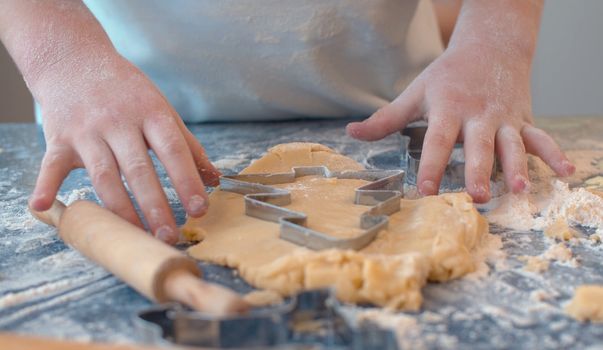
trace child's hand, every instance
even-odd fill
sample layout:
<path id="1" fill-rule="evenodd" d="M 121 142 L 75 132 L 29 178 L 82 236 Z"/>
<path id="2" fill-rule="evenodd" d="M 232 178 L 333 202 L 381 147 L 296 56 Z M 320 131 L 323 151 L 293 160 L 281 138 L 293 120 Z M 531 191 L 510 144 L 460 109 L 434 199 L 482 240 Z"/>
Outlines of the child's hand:
<path id="1" fill-rule="evenodd" d="M 201 216 L 206 212 L 208 204 L 204 184 L 216 184 L 219 173 L 208 160 L 201 145 L 186 128 L 177 114 L 151 81 L 135 67 L 119 55 L 92 51 L 71 55 L 39 76 L 33 89 L 42 109 L 43 123 L 47 146 L 37 183 L 30 202 L 35 210 L 45 210 L 51 205 L 62 182 L 72 169 L 82 167 L 87 169 L 96 192 L 107 208 L 135 224 L 141 225 L 121 178 L 123 174 L 140 207 L 151 230 L 158 238 L 173 244 L 178 240 L 178 231 L 171 210 L 148 153 L 151 148 L 163 164 L 188 214 L 195 217 Z"/>
<path id="2" fill-rule="evenodd" d="M 507 185 L 513 192 L 525 191 L 528 187 L 528 177 L 526 151 L 542 158 L 558 174 L 565 177 L 575 170 L 553 139 L 543 131 L 533 126 L 530 93 L 530 77 L 531 53 L 526 55 L 515 49 L 503 40 L 479 41 L 469 32 L 470 40 L 453 42 L 444 54 L 425 69 L 398 98 L 361 123 L 351 123 L 347 130 L 353 137 L 364 140 L 375 140 L 402 129 L 406 124 L 423 116 L 428 120 L 428 130 L 425 138 L 417 182 L 420 192 L 426 195 L 437 194 L 442 175 L 455 142 L 463 140 L 465 151 L 465 175 L 467 191 L 476 202 L 487 202 L 490 198 L 489 183 L 495 151 L 501 161 Z M 467 17 L 475 14 L 470 12 Z"/>
<path id="3" fill-rule="evenodd" d="M 219 173 L 208 160 L 201 145 L 186 128 L 175 111 L 148 78 L 117 53 L 103 29 L 82 1 L 45 0 L 0 0 L 0 38 L 22 73 L 34 97 L 41 107 L 47 147 L 36 186 L 29 205 L 40 212 L 50 207 L 62 182 L 73 168 L 86 167 L 98 195 L 107 208 L 135 224 L 141 225 L 121 178 L 123 174 L 152 232 L 159 238 L 170 243 L 176 243 L 178 232 L 171 210 L 148 153 L 151 148 L 163 164 L 188 214 L 194 217 L 202 216 L 207 209 L 207 197 L 203 183 L 216 184 Z"/>

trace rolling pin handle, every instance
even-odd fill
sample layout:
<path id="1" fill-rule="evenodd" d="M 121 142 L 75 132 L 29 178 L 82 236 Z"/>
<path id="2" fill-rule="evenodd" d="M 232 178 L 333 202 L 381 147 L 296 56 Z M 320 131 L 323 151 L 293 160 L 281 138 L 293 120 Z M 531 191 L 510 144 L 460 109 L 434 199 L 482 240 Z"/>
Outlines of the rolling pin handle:
<path id="1" fill-rule="evenodd" d="M 59 226 L 60 220 L 66 208 L 65 204 L 64 204 L 56 198 L 53 203 L 49 209 L 41 212 L 37 211 L 30 207 L 29 208 L 30 211 L 35 218 L 47 224 L 58 228 Z"/>

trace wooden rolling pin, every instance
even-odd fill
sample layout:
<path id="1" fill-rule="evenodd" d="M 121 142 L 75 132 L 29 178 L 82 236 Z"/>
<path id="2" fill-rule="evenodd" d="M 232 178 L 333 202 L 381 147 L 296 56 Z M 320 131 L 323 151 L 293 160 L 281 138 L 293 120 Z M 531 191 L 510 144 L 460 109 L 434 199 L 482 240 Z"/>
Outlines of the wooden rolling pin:
<path id="1" fill-rule="evenodd" d="M 37 350 L 41 349 L 48 350 L 165 350 L 166 348 L 161 348 L 146 346 L 139 346 L 120 344 L 106 344 L 86 342 L 78 342 L 36 337 L 0 332 L 0 342 L 2 349 L 15 350 Z M 169 349 L 191 350 L 193 349 L 180 347 L 174 348 L 170 347 Z"/>
<path id="2" fill-rule="evenodd" d="M 56 199 L 51 208 L 43 213 L 29 209 L 36 218 L 50 225 L 57 227 L 62 240 L 90 259 L 107 269 L 123 281 L 150 299 L 159 302 L 176 301 L 187 305 L 196 310 L 219 316 L 245 312 L 249 306 L 238 294 L 224 287 L 201 280 L 201 272 L 195 261 L 176 249 L 161 242 L 143 230 L 105 209 L 90 201 L 77 201 L 67 207 Z"/>

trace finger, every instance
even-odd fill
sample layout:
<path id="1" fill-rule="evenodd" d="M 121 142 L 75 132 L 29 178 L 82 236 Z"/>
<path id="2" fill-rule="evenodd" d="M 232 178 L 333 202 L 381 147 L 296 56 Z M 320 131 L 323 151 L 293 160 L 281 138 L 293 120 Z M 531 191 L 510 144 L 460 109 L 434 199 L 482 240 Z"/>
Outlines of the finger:
<path id="1" fill-rule="evenodd" d="M 149 118 L 145 119 L 144 128 L 145 138 L 164 166 L 187 212 L 190 216 L 197 217 L 202 216 L 207 211 L 208 205 L 207 194 L 203 183 L 195 165 L 191 152 L 178 126 L 174 117 L 169 115 L 157 117 Z"/>
<path id="2" fill-rule="evenodd" d="M 420 192 L 424 195 L 437 195 L 439 189 L 442 177 L 457 139 L 461 125 L 460 119 L 456 118 L 443 118 L 440 113 L 436 115 L 430 115 L 427 131 L 425 135 L 419 166 L 418 180 L 417 182 Z"/>
<path id="3" fill-rule="evenodd" d="M 178 233 L 174 219 L 166 197 L 158 178 L 151 160 L 147 152 L 147 148 L 142 135 L 132 132 L 125 135 L 123 134 L 113 140 L 108 140 L 109 146 L 114 150 L 114 154 L 122 173 L 123 173 L 134 196 L 139 205 L 150 228 L 154 235 L 161 240 L 172 245 L 178 241 Z"/>
<path id="4" fill-rule="evenodd" d="M 509 189 L 514 193 L 524 192 L 529 190 L 528 170 L 527 165 L 527 159 L 523 142 L 519 133 L 516 129 L 510 126 L 503 126 L 497 131 L 495 140 L 498 157 L 501 162 L 506 183 Z"/>
<path id="5" fill-rule="evenodd" d="M 192 154 L 194 162 L 201 177 L 204 184 L 210 186 L 219 186 L 219 179 L 222 174 L 211 162 L 207 156 L 205 150 L 197 139 L 186 126 L 178 114 L 168 101 L 166 99 L 166 103 L 169 107 L 172 114 L 176 119 L 178 126 L 182 132 Z"/>
<path id="6" fill-rule="evenodd" d="M 465 171 L 465 179 L 467 191 L 476 203 L 483 203 L 489 201 L 490 197 L 490 179 L 494 158 L 494 140 L 495 132 L 492 127 L 476 122 L 468 122 L 465 126 L 464 133 Z"/>
<path id="7" fill-rule="evenodd" d="M 575 171 L 575 166 L 570 162 L 552 137 L 542 130 L 530 125 L 526 125 L 521 131 L 521 136 L 525 145 L 527 152 L 535 155 L 541 158 L 546 163 L 560 176 L 571 176 Z"/>
<path id="8" fill-rule="evenodd" d="M 37 211 L 44 211 L 49 209 L 54 201 L 58 191 L 63 181 L 74 167 L 74 156 L 72 151 L 66 147 L 54 146 L 49 146 L 43 158 L 40 170 L 34 190 L 29 202 L 30 207 Z"/>
<path id="9" fill-rule="evenodd" d="M 419 116 L 423 99 L 423 88 L 420 83 L 414 82 L 397 98 L 392 102 L 376 111 L 371 117 L 361 122 L 354 122 L 347 125 L 346 130 L 349 135 L 354 138 L 367 141 L 377 140 L 402 129 L 410 122 L 414 120 Z"/>
<path id="10" fill-rule="evenodd" d="M 192 133 L 185 127 L 184 132 L 184 136 L 193 157 L 194 163 L 202 179 L 203 183 L 209 186 L 215 186 L 219 185 L 219 179 L 222 174 L 210 161 L 204 149 Z"/>
<path id="11" fill-rule="evenodd" d="M 113 154 L 105 142 L 99 139 L 93 142 L 89 142 L 80 150 L 80 155 L 89 174 L 92 183 L 98 196 L 104 204 L 106 208 L 127 220 L 133 224 L 143 228 L 141 220 L 138 216 L 122 181 L 118 166 Z"/>

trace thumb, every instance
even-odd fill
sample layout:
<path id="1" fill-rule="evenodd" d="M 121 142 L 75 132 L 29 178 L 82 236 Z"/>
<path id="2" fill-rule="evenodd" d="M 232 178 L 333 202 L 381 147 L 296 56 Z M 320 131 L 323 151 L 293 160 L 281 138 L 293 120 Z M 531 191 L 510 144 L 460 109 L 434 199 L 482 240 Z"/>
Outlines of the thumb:
<path id="1" fill-rule="evenodd" d="M 347 125 L 346 130 L 348 134 L 352 137 L 360 140 L 369 141 L 377 140 L 402 129 L 409 123 L 418 118 L 420 112 L 424 94 L 423 86 L 415 81 L 398 97 L 392 102 L 376 111 L 372 116 L 361 122 L 354 122 Z"/>

